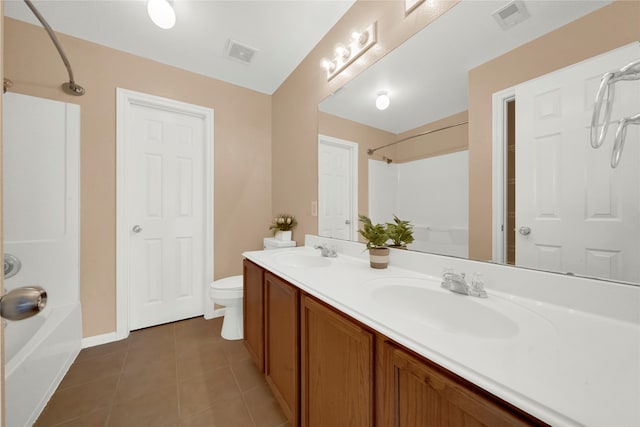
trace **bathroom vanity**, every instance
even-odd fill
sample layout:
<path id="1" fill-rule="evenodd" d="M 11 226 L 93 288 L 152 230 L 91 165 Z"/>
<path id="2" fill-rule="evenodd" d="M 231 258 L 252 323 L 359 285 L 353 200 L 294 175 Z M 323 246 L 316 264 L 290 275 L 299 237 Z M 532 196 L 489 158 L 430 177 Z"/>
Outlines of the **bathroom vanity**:
<path id="1" fill-rule="evenodd" d="M 637 425 L 640 421 L 638 402 L 640 398 L 640 336 L 637 318 L 639 295 L 635 287 L 621 285 L 605 297 L 593 281 L 433 255 L 394 251 L 389 269 L 371 270 L 361 244 L 307 236 L 306 247 L 276 251 L 245 252 L 244 282 L 245 343 L 292 425 L 315 426 L 342 425 L 410 426 L 445 425 Z M 452 293 L 441 288 L 439 275 L 445 266 L 468 273 L 481 272 L 486 278 L 489 298 L 483 300 Z M 339 258 L 322 258 L 312 245 L 323 241 L 339 245 Z M 596 308 L 607 298 L 618 303 L 617 317 Z M 546 286 L 556 290 L 557 303 L 539 297 Z M 575 304 L 565 304 L 575 285 L 582 288 L 582 295 L 573 297 Z M 632 299 L 621 311 L 617 299 Z"/>

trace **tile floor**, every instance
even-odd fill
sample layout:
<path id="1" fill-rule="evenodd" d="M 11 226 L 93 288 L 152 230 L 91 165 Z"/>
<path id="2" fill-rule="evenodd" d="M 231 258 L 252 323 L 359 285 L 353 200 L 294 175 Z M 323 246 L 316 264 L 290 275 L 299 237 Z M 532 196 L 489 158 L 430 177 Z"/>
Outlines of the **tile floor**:
<path id="1" fill-rule="evenodd" d="M 186 427 L 197 426 L 228 427 L 269 427 L 288 426 L 286 419 L 272 395 L 261 374 L 255 367 L 242 341 L 227 341 L 220 338 L 221 318 L 205 321 L 202 317 L 132 332 L 128 339 L 82 350 L 36 423 L 36 427 L 69 426 L 80 427 L 107 426 L 121 427 L 164 426 Z"/>

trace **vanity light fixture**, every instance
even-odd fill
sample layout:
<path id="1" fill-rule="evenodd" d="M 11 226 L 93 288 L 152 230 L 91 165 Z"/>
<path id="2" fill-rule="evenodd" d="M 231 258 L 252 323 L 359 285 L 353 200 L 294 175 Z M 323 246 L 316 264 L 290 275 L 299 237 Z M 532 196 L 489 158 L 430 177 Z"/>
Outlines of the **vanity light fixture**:
<path id="1" fill-rule="evenodd" d="M 345 47 L 345 46 L 340 45 L 335 49 L 336 57 L 345 60 L 349 58 L 351 52 L 349 47 Z"/>
<path id="2" fill-rule="evenodd" d="M 377 24 L 375 22 L 361 32 L 353 32 L 351 36 L 352 40 L 347 45 L 338 45 L 335 49 L 335 55 L 333 59 L 323 59 L 322 66 L 327 72 L 327 80 L 329 81 L 357 59 L 377 42 Z"/>
<path id="3" fill-rule="evenodd" d="M 149 15 L 154 24 L 163 29 L 170 29 L 175 25 L 176 17 L 173 7 L 169 0 L 148 0 L 147 10 Z"/>
<path id="4" fill-rule="evenodd" d="M 388 108 L 390 104 L 390 99 L 387 92 L 385 91 L 381 91 L 383 92 L 378 93 L 375 104 L 377 109 L 382 111 Z"/>

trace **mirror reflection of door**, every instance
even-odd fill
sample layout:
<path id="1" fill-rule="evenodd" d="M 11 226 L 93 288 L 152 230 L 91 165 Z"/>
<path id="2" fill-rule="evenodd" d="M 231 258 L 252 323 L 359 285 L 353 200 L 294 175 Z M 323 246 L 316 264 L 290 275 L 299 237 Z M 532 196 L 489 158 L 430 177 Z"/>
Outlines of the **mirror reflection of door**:
<path id="1" fill-rule="evenodd" d="M 516 236 L 515 225 L 516 213 L 515 209 L 516 187 L 516 165 L 515 161 L 516 145 L 516 134 L 515 121 L 516 103 L 515 98 L 507 102 L 506 109 L 507 122 L 506 143 L 506 201 L 505 205 L 507 210 L 506 221 L 506 243 L 507 247 L 506 256 L 506 263 L 510 265 L 515 265 L 516 261 Z"/>
<path id="2" fill-rule="evenodd" d="M 319 179 L 318 186 L 318 232 L 322 236 L 350 240 L 357 240 L 357 164 L 358 144 L 326 136 L 319 135 L 318 174 Z"/>
<path id="3" fill-rule="evenodd" d="M 620 68 L 640 57 L 640 45 L 635 43 L 519 85 L 515 89 L 517 103 L 515 124 L 517 147 L 515 154 L 516 171 L 515 212 L 515 231 L 515 258 L 517 265 L 547 270 L 635 282 L 640 281 L 637 242 L 640 237 L 640 220 L 637 213 L 640 203 L 637 187 L 640 177 L 636 165 L 640 154 L 637 128 L 629 131 L 622 161 L 617 169 L 610 169 L 610 159 L 617 120 L 637 113 L 640 106 L 640 81 L 623 81 L 618 83 L 608 135 L 602 147 L 596 151 L 589 144 L 589 129 L 595 94 L 602 74 Z"/>

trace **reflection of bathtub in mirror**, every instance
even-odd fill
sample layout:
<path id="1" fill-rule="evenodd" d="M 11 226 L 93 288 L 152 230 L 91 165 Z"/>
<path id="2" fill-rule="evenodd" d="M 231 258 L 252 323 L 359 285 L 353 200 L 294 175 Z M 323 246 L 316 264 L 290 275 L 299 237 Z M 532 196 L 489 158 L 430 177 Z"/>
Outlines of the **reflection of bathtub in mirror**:
<path id="1" fill-rule="evenodd" d="M 443 227 L 415 225 L 413 229 L 414 242 L 408 245 L 408 249 L 424 252 L 435 253 L 465 258 L 468 257 L 468 228 L 458 227 Z"/>
<path id="2" fill-rule="evenodd" d="M 425 252 L 468 258 L 468 150 L 399 163 L 388 163 L 369 159 L 369 185 L 376 190 L 369 193 L 369 213 L 374 223 L 383 223 L 392 222 L 394 214 L 404 220 L 409 220 L 413 226 L 415 241 L 408 245 L 408 249 Z"/>

